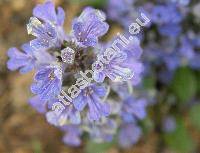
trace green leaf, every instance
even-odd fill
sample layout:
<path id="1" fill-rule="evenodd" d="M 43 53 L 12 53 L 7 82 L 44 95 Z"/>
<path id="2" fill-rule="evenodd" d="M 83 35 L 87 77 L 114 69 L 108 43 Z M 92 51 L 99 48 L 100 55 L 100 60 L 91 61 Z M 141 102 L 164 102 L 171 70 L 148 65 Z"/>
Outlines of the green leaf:
<path id="1" fill-rule="evenodd" d="M 189 113 L 189 117 L 192 124 L 194 126 L 199 130 L 200 130 L 200 104 L 195 104 L 197 105 L 194 105 L 191 109 Z"/>
<path id="2" fill-rule="evenodd" d="M 147 116 L 147 117 L 139 123 L 141 124 L 144 134 L 148 134 L 150 132 L 154 129 L 154 125 L 152 120 L 150 120 L 152 119 Z"/>
<path id="3" fill-rule="evenodd" d="M 167 134 L 164 135 L 164 138 L 166 143 L 169 147 L 170 148 L 174 150 L 178 153 L 189 153 L 193 151 L 195 147 L 195 145 L 187 130 L 184 125 L 183 121 L 179 119 L 178 121 L 177 119 L 176 130 L 171 133 Z"/>
<path id="4" fill-rule="evenodd" d="M 34 152 L 35 153 L 42 153 L 42 149 L 40 141 L 36 139 L 33 139 L 32 141 L 32 145 Z"/>
<path id="5" fill-rule="evenodd" d="M 155 77 L 151 76 L 147 77 L 146 76 L 143 80 L 144 87 L 147 89 L 155 88 Z"/>
<path id="6" fill-rule="evenodd" d="M 104 143 L 96 143 L 92 141 L 88 141 L 86 145 L 86 153 L 106 153 L 107 150 L 114 146 L 116 142 L 115 141 Z"/>
<path id="7" fill-rule="evenodd" d="M 87 5 L 92 6 L 96 8 L 100 8 L 106 6 L 107 0 L 71 0 L 72 3 L 82 3 L 82 5 Z"/>
<path id="8" fill-rule="evenodd" d="M 198 71 L 196 76 L 197 82 L 197 89 L 198 87 L 197 91 L 198 89 L 198 94 L 200 94 L 200 71 Z"/>
<path id="9" fill-rule="evenodd" d="M 197 83 L 196 78 L 194 74 L 189 68 L 183 67 L 179 69 L 178 69 L 175 74 L 172 83 L 172 90 L 179 100 L 181 102 L 186 102 L 192 98 L 196 94 L 197 90 Z"/>

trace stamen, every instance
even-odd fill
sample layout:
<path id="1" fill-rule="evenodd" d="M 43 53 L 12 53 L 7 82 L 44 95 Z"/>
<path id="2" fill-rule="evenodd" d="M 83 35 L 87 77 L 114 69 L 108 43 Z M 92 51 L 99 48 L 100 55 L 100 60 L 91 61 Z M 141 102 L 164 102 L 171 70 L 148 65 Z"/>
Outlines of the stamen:
<path id="1" fill-rule="evenodd" d="M 74 62 L 75 56 L 75 52 L 72 48 L 68 47 L 66 48 L 61 51 L 61 55 L 62 61 L 69 64 L 73 64 Z"/>

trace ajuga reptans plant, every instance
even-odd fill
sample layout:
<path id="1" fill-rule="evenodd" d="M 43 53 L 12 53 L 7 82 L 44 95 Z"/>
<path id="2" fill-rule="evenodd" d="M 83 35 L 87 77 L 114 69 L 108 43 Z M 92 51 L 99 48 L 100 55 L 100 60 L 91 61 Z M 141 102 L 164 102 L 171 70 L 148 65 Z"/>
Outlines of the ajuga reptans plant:
<path id="1" fill-rule="evenodd" d="M 34 96 L 29 100 L 29 104 L 39 112 L 44 114 L 48 122 L 66 133 L 62 139 L 67 145 L 77 146 L 81 144 L 81 137 L 84 132 L 89 133 L 90 138 L 98 142 L 111 141 L 119 128 L 119 135 L 118 133 L 119 142 L 124 148 L 137 142 L 142 133 L 140 128 L 137 123 L 138 120 L 144 119 L 146 113 L 145 109 L 147 105 L 145 99 L 135 98 L 131 93 L 132 86 L 138 84 L 141 79 L 141 74 L 143 70 L 143 66 L 140 60 L 142 50 L 138 39 L 136 38 L 126 48 L 122 48 L 118 54 L 110 63 L 105 65 L 103 71 L 97 73 L 94 69 L 95 76 L 94 81 L 80 92 L 69 105 L 65 105 L 64 110 L 58 115 L 52 110 L 52 106 L 59 101 L 58 97 L 62 91 L 66 92 L 69 87 L 74 84 L 75 80 L 80 76 L 80 71 L 92 70 L 92 64 L 96 61 L 98 56 L 105 52 L 105 48 L 111 44 L 112 40 L 108 42 L 100 42 L 100 37 L 105 35 L 109 31 L 109 26 L 107 22 L 105 13 L 99 10 L 89 7 L 84 8 L 80 16 L 73 19 L 70 33 L 66 33 L 64 27 L 65 13 L 63 9 L 59 7 L 56 9 L 52 1 L 47 1 L 43 4 L 38 4 L 33 10 L 33 15 L 27 25 L 28 34 L 33 35 L 34 39 L 22 45 L 20 49 L 14 48 L 9 48 L 8 53 L 9 59 L 7 65 L 9 70 L 18 70 L 22 74 L 34 70 L 35 73 L 33 82 L 30 89 Z M 133 74 L 133 78 L 127 81 L 119 82 L 115 78 L 123 77 L 129 74 L 128 68 Z"/>

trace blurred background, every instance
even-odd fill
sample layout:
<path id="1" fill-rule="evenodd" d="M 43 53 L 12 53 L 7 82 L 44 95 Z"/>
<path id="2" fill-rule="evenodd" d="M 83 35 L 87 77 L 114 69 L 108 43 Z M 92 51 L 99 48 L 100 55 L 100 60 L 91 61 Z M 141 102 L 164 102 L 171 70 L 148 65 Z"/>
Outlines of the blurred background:
<path id="1" fill-rule="evenodd" d="M 29 88 L 33 77 L 33 73 L 22 75 L 17 72 L 11 72 L 7 70 L 6 63 L 8 58 L 6 54 L 7 50 L 12 46 L 21 47 L 19 46 L 30 39 L 26 30 L 26 25 L 29 19 L 32 15 L 32 9 L 36 4 L 44 2 L 44 0 L 0 0 L 0 153 L 174 153 L 178 152 L 183 153 L 200 153 L 200 103 L 199 99 L 200 95 L 200 72 L 197 70 L 192 70 L 186 67 L 178 69 L 173 79 L 172 84 L 164 86 L 159 84 L 154 76 L 150 75 L 144 79 L 145 87 L 150 90 L 157 90 L 156 99 L 160 99 L 160 101 L 154 102 L 156 103 L 148 108 L 148 117 L 140 124 L 144 125 L 144 135 L 136 145 L 128 149 L 121 149 L 115 144 L 94 144 L 91 142 L 83 142 L 82 146 L 78 148 L 72 148 L 64 144 L 61 140 L 62 136 L 62 132 L 47 123 L 44 116 L 38 113 L 28 105 L 27 101 L 31 94 Z M 67 14 L 67 18 L 65 21 L 65 27 L 66 31 L 70 31 L 72 18 L 80 13 L 83 7 L 88 5 L 105 10 L 107 5 L 106 0 L 84 0 L 80 1 L 76 0 L 55 0 L 56 5 L 62 6 Z M 176 128 L 175 132 L 168 134 L 162 132 L 160 128 L 163 121 L 162 116 L 167 116 L 167 114 L 175 116 L 176 123 Z M 109 21 L 111 27 L 107 39 L 115 35 L 117 32 L 122 30 L 121 26 L 114 22 Z M 173 126 L 173 121 L 169 119 L 167 124 Z M 182 99 L 185 99 L 182 101 L 191 101 L 188 103 L 181 103 Z M 176 100 L 176 95 L 180 99 Z M 169 104 L 170 102 L 175 104 Z"/>

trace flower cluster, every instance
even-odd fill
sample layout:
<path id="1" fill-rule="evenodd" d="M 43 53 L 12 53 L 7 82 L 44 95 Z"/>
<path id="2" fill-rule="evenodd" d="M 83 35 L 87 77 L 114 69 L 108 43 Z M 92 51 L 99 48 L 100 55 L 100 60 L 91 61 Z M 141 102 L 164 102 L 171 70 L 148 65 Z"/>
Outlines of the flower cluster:
<path id="1" fill-rule="evenodd" d="M 155 3 L 150 2 L 141 4 L 137 4 L 137 1 L 131 0 L 126 0 L 125 2 L 122 0 L 117 1 L 113 0 L 109 0 L 108 7 L 108 14 L 110 19 L 117 21 L 123 26 L 126 31 L 127 27 L 127 24 L 136 17 L 138 11 L 146 12 L 151 20 L 151 24 L 149 27 L 148 32 L 144 33 L 139 36 L 142 43 L 145 42 L 144 51 L 144 61 L 147 65 L 146 66 L 146 72 L 148 73 L 150 67 L 160 66 L 164 65 L 166 68 L 158 73 L 161 81 L 166 83 L 170 81 L 176 69 L 183 66 L 188 66 L 193 69 L 200 70 L 200 65 L 199 61 L 200 55 L 198 49 L 200 45 L 199 42 L 199 34 L 192 29 L 184 31 L 183 26 L 187 24 L 187 17 L 193 12 L 189 8 L 190 1 L 188 0 L 179 1 L 173 0 L 167 0 L 160 2 L 159 0 Z"/>
<path id="2" fill-rule="evenodd" d="M 184 132 L 185 130 L 181 124 L 184 116 L 194 105 L 197 110 L 195 102 L 199 100 L 200 52 L 200 40 L 199 25 L 196 16 L 200 20 L 197 3 L 189 0 L 157 0 L 150 2 L 135 0 L 108 0 L 106 10 L 102 11 L 89 7 L 84 8 L 78 17 L 73 19 L 70 33 L 66 33 L 64 28 L 65 12 L 61 7 L 55 8 L 53 2 L 49 0 L 42 4 L 38 4 L 33 10 L 33 15 L 27 25 L 28 34 L 34 35 L 34 39 L 22 45 L 20 50 L 16 48 L 9 48 L 8 53 L 9 58 L 7 66 L 11 71 L 18 70 L 22 74 L 35 70 L 34 80 L 30 88 L 34 96 L 29 100 L 29 104 L 39 112 L 45 115 L 48 123 L 57 127 L 65 133 L 63 139 L 64 143 L 73 146 L 77 146 L 81 145 L 81 136 L 89 137 L 96 142 L 116 142 L 115 137 L 120 146 L 125 148 L 137 143 L 144 132 L 148 132 L 154 128 L 163 143 L 166 141 L 165 134 L 171 134 L 169 142 L 176 140 L 176 134 L 184 134 L 183 138 L 188 138 Z M 111 23 L 119 24 L 123 34 L 118 33 L 112 38 L 106 42 L 100 37 L 108 35 L 109 26 L 107 20 Z M 143 25 L 138 22 L 138 14 L 145 14 L 145 18 L 151 21 L 146 28 L 141 28 Z M 130 30 L 137 35 L 127 39 L 122 35 L 127 35 Z M 63 110 L 58 113 L 54 111 L 60 102 L 64 103 L 60 109 Z M 92 77 L 89 81 L 85 79 L 92 70 Z M 69 102 L 65 102 L 67 95 L 71 95 Z M 121 43 L 116 45 L 116 38 L 120 38 Z M 150 104 L 154 107 L 149 107 L 149 115 L 147 115 L 147 108 Z M 177 130 L 181 130 L 174 135 L 173 132 Z"/>
<path id="3" fill-rule="evenodd" d="M 183 119 L 181 111 L 189 112 L 190 108 L 188 105 L 195 107 L 194 102 L 199 102 L 198 88 L 195 87 L 197 83 L 195 79 L 196 74 L 199 74 L 200 68 L 200 48 L 199 17 L 197 12 L 196 12 L 199 7 L 195 1 L 185 0 L 157 0 L 152 2 L 132 0 L 108 0 L 107 13 L 109 19 L 116 22 L 122 26 L 125 32 L 127 31 L 129 23 L 136 18 L 139 11 L 144 12 L 151 19 L 151 23 L 147 29 L 138 35 L 138 37 L 144 49 L 142 60 L 144 64 L 144 71 L 143 76 L 144 80 L 140 86 L 136 89 L 134 91 L 148 98 L 148 101 L 156 107 L 152 108 L 156 115 L 154 115 L 155 120 L 153 121 L 156 129 L 162 129 L 160 133 L 162 138 L 163 133 L 168 133 L 176 131 L 172 138 L 175 138 L 177 133 L 176 124 L 176 120 L 175 116 Z M 126 137 L 130 138 L 129 143 L 138 137 L 140 131 L 135 126 L 129 127 L 123 124 L 123 126 L 127 128 L 121 134 L 124 139 L 121 143 L 129 144 L 125 140 Z M 137 135 L 129 132 L 131 130 L 137 131 Z M 171 144 L 175 143 L 170 139 Z M 197 80 L 199 79 L 199 75 L 197 75 Z M 166 142 L 165 136 L 163 142 Z M 130 106 L 126 108 L 132 108 Z M 131 118 L 127 117 L 129 119 L 133 119 Z M 189 78 L 191 77 L 189 82 Z"/>
<path id="4" fill-rule="evenodd" d="M 131 43 L 124 48 L 120 46 L 120 51 L 113 57 L 109 63 L 103 63 L 103 68 L 100 72 L 96 63 L 93 76 L 95 81 L 81 89 L 79 93 L 69 104 L 64 106 L 63 111 L 58 114 L 51 109 L 55 104 L 59 102 L 59 97 L 61 92 L 66 92 L 69 88 L 80 76 L 80 72 L 84 72 L 92 69 L 92 64 L 102 58 L 104 58 L 105 49 L 114 39 L 107 43 L 99 42 L 100 38 L 108 32 L 109 26 L 106 20 L 106 15 L 101 11 L 87 6 L 80 15 L 72 21 L 72 29 L 70 33 L 65 33 L 64 27 L 65 13 L 63 9 L 59 7 L 56 9 L 52 1 L 47 1 L 43 4 L 37 5 L 33 10 L 33 15 L 27 25 L 28 34 L 34 35 L 34 39 L 22 45 L 21 50 L 14 48 L 9 49 L 8 53 L 9 59 L 7 65 L 10 70 L 18 70 L 23 74 L 35 69 L 34 81 L 30 88 L 34 96 L 29 100 L 29 104 L 39 112 L 45 114 L 47 121 L 51 124 L 57 127 L 66 133 L 63 140 L 66 144 L 77 146 L 81 144 L 81 136 L 84 132 L 88 132 L 91 138 L 99 142 L 111 141 L 118 128 L 120 128 L 119 141 L 122 146 L 126 147 L 137 142 L 142 133 L 140 128 L 136 122 L 145 118 L 146 114 L 145 110 L 147 103 L 145 99 L 141 99 L 131 93 L 132 85 L 138 85 L 141 79 L 141 74 L 144 68 L 140 60 L 142 50 L 140 46 L 140 41 L 135 37 Z M 120 78 L 128 78 L 132 80 L 121 82 Z M 124 141 L 125 137 L 130 135 L 130 138 Z M 70 93 L 75 92 L 70 87 Z M 78 85 L 84 83 L 79 80 Z"/>

